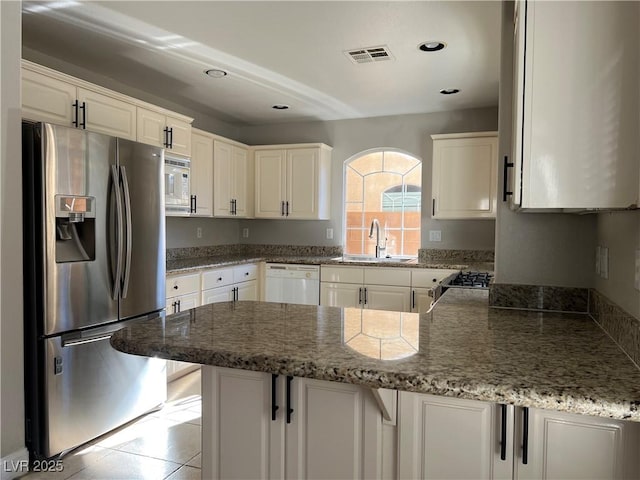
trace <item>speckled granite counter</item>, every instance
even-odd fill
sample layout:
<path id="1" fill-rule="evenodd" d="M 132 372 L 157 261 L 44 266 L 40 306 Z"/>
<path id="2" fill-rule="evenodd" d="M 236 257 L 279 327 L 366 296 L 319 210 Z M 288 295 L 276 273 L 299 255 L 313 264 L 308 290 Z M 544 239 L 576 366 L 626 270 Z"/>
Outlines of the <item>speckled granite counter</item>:
<path id="1" fill-rule="evenodd" d="M 230 255 L 221 255 L 202 257 L 185 258 L 168 260 L 166 266 L 167 274 L 176 274 L 192 272 L 211 268 L 250 263 L 261 262 L 318 265 L 342 265 L 417 268 L 433 268 L 484 271 L 493 271 L 493 263 L 481 263 L 473 264 L 456 262 L 444 260 L 433 262 L 413 262 L 387 261 L 381 262 L 343 261 L 335 257 L 317 256 L 282 255 L 257 255 L 234 254 Z"/>
<path id="2" fill-rule="evenodd" d="M 126 328 L 112 336 L 111 345 L 124 352 L 211 365 L 269 372 L 380 387 L 535 407 L 621 419 L 640 421 L 640 371 L 589 316 L 581 315 L 491 309 L 487 307 L 487 290 L 456 289 L 447 291 L 430 314 L 418 314 L 257 302 L 220 303 L 208 305 L 167 317 L 165 322 L 159 319 L 143 322 Z M 374 335 L 386 339 L 374 342 Z"/>

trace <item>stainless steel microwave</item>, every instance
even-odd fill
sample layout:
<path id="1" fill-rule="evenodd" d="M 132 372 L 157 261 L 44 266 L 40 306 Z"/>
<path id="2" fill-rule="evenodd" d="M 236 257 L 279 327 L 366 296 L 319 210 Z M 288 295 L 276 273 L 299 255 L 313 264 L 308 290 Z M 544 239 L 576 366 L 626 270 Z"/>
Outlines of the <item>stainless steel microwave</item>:
<path id="1" fill-rule="evenodd" d="M 167 214 L 189 214 L 192 210 L 190 190 L 190 159 L 182 157 L 168 155 L 165 151 L 164 185 L 165 193 L 165 209 Z"/>

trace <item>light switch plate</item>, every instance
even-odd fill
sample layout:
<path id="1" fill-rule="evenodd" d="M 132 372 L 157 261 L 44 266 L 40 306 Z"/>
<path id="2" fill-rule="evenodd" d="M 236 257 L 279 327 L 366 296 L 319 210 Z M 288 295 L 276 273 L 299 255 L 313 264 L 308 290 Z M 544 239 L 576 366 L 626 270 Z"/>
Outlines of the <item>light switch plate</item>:
<path id="1" fill-rule="evenodd" d="M 436 242 L 440 242 L 441 240 L 441 231 L 439 230 L 430 230 L 429 233 L 429 241 Z"/>
<path id="2" fill-rule="evenodd" d="M 640 249 L 636 249 L 638 250 L 635 250 L 635 271 L 634 286 L 636 290 L 640 290 Z"/>
<path id="3" fill-rule="evenodd" d="M 196 232 L 196 234 L 197 238 L 202 238 L 202 229 L 201 227 L 197 227 Z"/>
<path id="4" fill-rule="evenodd" d="M 600 263 L 601 247 L 597 245 L 596 249 L 595 262 L 595 273 L 600 276 L 601 270 Z"/>
<path id="5" fill-rule="evenodd" d="M 609 262 L 608 253 L 608 248 L 606 247 L 601 247 L 600 264 L 600 274 L 602 278 L 607 279 L 609 279 L 608 278 L 609 270 L 608 272 L 609 267 L 608 262 Z"/>
<path id="6" fill-rule="evenodd" d="M 326 238 L 329 239 L 333 239 L 333 229 L 331 228 L 327 228 L 326 231 Z"/>
<path id="7" fill-rule="evenodd" d="M 249 236 L 249 228 L 243 228 L 242 231 L 242 237 L 244 238 L 248 238 Z"/>

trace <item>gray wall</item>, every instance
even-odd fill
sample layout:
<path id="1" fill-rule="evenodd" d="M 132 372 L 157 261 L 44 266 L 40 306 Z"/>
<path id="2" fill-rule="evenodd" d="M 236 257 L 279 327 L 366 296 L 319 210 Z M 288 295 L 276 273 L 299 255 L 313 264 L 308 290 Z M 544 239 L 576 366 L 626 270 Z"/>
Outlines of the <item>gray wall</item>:
<path id="1" fill-rule="evenodd" d="M 1 48 L 0 63 L 0 103 L 1 107 L 0 128 L 0 223 L 1 227 L 0 242 L 0 262 L 1 268 L 0 293 L 0 457 L 5 458 L 12 454 L 25 453 L 24 422 L 23 302 L 22 275 L 22 243 L 20 198 L 21 194 L 21 134 L 20 130 L 21 112 L 20 89 L 20 53 L 21 31 L 20 2 L 0 1 L 0 44 Z"/>
<path id="2" fill-rule="evenodd" d="M 592 287 L 594 283 L 594 268 L 593 263 L 596 240 L 596 215 L 584 215 L 549 213 L 517 213 L 510 210 L 506 204 L 499 202 L 496 224 L 496 282 L 505 283 L 583 287 Z M 500 159 L 507 155 L 511 159 L 511 134 L 512 76 L 513 2 L 504 2 L 503 7 L 502 53 L 499 109 L 500 135 Z M 502 186 L 502 169 L 500 168 L 498 185 Z"/>
<path id="3" fill-rule="evenodd" d="M 167 229 L 166 244 L 167 248 L 191 247 L 200 246 L 235 244 L 240 243 L 239 232 L 239 221 L 235 219 L 188 218 L 172 217 L 167 217 L 166 221 Z M 197 239 L 197 228 L 202 228 L 202 237 Z"/>
<path id="4" fill-rule="evenodd" d="M 431 134 L 497 130 L 497 107 L 469 110 L 348 120 L 241 127 L 241 141 L 251 145 L 289 143 L 322 142 L 333 147 L 332 156 L 331 220 L 322 222 L 302 221 L 249 220 L 241 222 L 241 226 L 250 228 L 250 237 L 241 241 L 248 243 L 343 245 L 343 170 L 345 160 L 359 153 L 373 148 L 388 147 L 399 149 L 423 160 L 423 205 L 431 205 L 431 181 L 432 147 Z M 422 239 L 421 244 L 423 248 L 442 248 L 492 250 L 494 246 L 495 221 L 491 220 L 470 221 L 466 220 L 449 221 L 431 219 L 430 209 L 426 208 L 422 210 Z M 442 230 L 442 242 L 428 242 L 428 230 Z M 329 227 L 334 229 L 334 240 L 326 240 L 326 231 Z"/>

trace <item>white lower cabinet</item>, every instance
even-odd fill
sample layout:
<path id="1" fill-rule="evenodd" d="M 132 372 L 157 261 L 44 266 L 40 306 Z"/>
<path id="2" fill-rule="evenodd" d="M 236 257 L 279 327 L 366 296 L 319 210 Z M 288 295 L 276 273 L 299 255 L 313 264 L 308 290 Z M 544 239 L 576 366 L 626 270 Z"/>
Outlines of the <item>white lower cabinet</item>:
<path id="1" fill-rule="evenodd" d="M 202 478 L 212 479 L 285 478 L 295 479 L 328 478 L 373 479 L 381 477 L 382 419 L 379 408 L 367 387 L 331 382 L 208 366 L 202 369 L 203 427 L 203 451 Z"/>
<path id="2" fill-rule="evenodd" d="M 640 424 L 603 418 L 537 409 L 498 405 L 493 403 L 406 392 L 399 392 L 398 418 L 398 478 L 403 479 L 543 479 L 554 480 L 577 479 L 636 479 L 639 473 Z"/>
<path id="3" fill-rule="evenodd" d="M 577 415 L 531 408 L 528 411 L 528 422 L 525 422 L 524 409 L 517 409 L 516 414 L 516 453 L 514 467 L 514 478 L 519 479 L 635 479 L 640 478 L 640 424 L 597 417 Z M 528 423 L 528 435 L 524 435 L 524 423 Z M 526 460 L 523 444 L 527 436 Z"/>
<path id="4" fill-rule="evenodd" d="M 228 301 L 259 300 L 258 275 L 258 264 L 247 264 L 233 267 L 222 268 L 209 270 L 202 273 L 202 305 Z"/>

